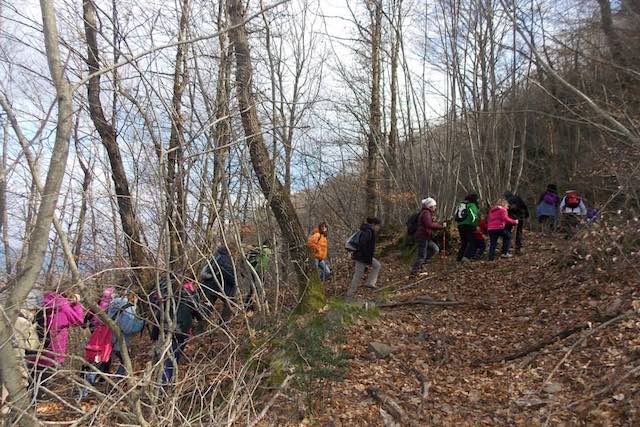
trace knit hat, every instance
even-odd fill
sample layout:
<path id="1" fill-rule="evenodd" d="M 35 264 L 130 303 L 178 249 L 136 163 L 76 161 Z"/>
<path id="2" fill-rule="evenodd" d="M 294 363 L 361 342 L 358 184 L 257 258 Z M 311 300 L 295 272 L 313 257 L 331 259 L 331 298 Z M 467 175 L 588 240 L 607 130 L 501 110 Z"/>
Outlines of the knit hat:
<path id="1" fill-rule="evenodd" d="M 435 199 L 434 199 L 430 197 L 427 198 L 422 200 L 422 206 L 429 208 L 435 207 L 437 203 L 436 203 Z"/>

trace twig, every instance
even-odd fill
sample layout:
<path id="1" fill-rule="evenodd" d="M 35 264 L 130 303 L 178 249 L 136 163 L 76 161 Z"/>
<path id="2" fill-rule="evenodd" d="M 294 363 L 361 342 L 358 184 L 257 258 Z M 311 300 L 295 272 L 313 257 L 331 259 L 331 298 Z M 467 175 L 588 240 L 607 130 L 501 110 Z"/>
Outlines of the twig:
<path id="1" fill-rule="evenodd" d="M 379 304 L 378 307 L 383 308 L 388 308 L 401 306 L 414 305 L 444 306 L 456 306 L 466 304 L 462 301 L 444 301 L 434 300 L 430 298 L 426 297 L 411 301 L 391 302 L 392 303 Z"/>
<path id="2" fill-rule="evenodd" d="M 282 393 L 286 388 L 293 375 L 288 375 L 283 382 L 279 389 L 269 401 L 255 419 L 248 424 L 248 427 L 253 427 L 265 417 L 270 409 L 274 404 L 277 399 L 282 395 Z"/>

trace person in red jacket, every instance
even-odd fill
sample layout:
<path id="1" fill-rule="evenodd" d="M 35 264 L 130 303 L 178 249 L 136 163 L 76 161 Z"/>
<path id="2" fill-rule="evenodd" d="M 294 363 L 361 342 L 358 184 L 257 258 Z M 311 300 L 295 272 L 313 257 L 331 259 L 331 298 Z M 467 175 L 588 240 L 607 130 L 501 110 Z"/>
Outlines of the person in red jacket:
<path id="1" fill-rule="evenodd" d="M 482 258 L 486 247 L 484 235 L 487 234 L 487 223 L 485 219 L 480 219 L 478 226 L 474 232 L 474 236 L 476 245 L 476 250 L 475 254 L 474 259 L 478 260 Z"/>
<path id="2" fill-rule="evenodd" d="M 509 251 L 511 240 L 511 233 L 506 229 L 508 224 L 517 225 L 519 221 L 509 217 L 507 209 L 509 205 L 507 201 L 503 199 L 500 199 L 489 212 L 487 218 L 487 227 L 490 239 L 489 257 L 489 261 L 493 261 L 495 258 L 495 254 L 498 238 L 502 238 L 502 257 L 505 258 L 511 257 Z"/>
<path id="3" fill-rule="evenodd" d="M 417 245 L 417 257 L 415 262 L 411 271 L 410 277 L 415 277 L 420 269 L 428 258 L 429 248 L 433 252 L 432 256 L 439 254 L 439 247 L 431 240 L 433 230 L 439 230 L 444 228 L 443 224 L 438 223 L 433 220 L 433 215 L 436 209 L 437 203 L 432 197 L 422 200 L 422 209 L 418 219 L 418 228 L 415 234 Z"/>

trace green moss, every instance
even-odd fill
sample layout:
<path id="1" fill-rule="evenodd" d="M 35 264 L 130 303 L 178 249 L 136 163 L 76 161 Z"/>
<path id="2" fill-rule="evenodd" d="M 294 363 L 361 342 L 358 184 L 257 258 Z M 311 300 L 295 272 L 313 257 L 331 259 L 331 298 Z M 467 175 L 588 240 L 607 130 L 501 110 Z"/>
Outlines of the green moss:
<path id="1" fill-rule="evenodd" d="M 326 302 L 324 284 L 320 279 L 316 270 L 309 277 L 305 287 L 301 290 L 302 294 L 301 300 L 297 307 L 294 313 L 300 315 L 320 310 L 325 306 Z"/>

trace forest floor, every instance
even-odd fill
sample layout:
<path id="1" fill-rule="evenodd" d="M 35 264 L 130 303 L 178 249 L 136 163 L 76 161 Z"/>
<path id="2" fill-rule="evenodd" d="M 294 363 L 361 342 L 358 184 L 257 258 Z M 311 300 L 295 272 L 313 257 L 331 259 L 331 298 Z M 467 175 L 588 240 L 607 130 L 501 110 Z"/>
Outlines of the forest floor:
<path id="1" fill-rule="evenodd" d="M 361 319 L 344 329 L 335 350 L 347 355 L 348 368 L 342 378 L 315 380 L 304 387 L 287 389 L 261 425 L 377 426 L 394 425 L 640 425 L 640 317 L 637 313 L 640 285 L 633 261 L 626 262 L 612 252 L 616 248 L 590 246 L 583 240 L 571 244 L 564 240 L 528 234 L 524 255 L 494 262 L 479 261 L 463 267 L 456 264 L 454 256 L 441 257 L 428 263 L 417 284 L 404 279 L 409 269 L 396 252 L 384 257 L 379 287 L 392 286 L 377 292 L 362 288 L 359 295 L 362 300 L 380 300 L 382 294 L 387 302 L 415 302 L 429 298 L 436 301 L 456 301 L 464 304 L 449 306 L 418 304 L 382 308 L 376 320 Z M 338 271 L 332 282 L 332 293 L 343 294 L 349 280 L 349 270 Z M 369 349 L 375 341 L 392 347 L 390 356 L 381 357 Z M 514 360 L 503 361 L 510 354 Z"/>
<path id="2" fill-rule="evenodd" d="M 312 375 L 302 381 L 294 380 L 275 397 L 271 390 L 260 399 L 274 404 L 258 426 L 278 426 L 507 425 L 640 425 L 640 275 L 636 268 L 640 263 L 640 228 L 582 234 L 574 242 L 528 233 L 524 255 L 492 262 L 481 261 L 460 267 L 452 253 L 428 262 L 418 280 L 407 279 L 409 265 L 401 259 L 400 251 L 385 250 L 378 291 L 360 288 L 356 307 L 367 301 L 378 304 L 411 303 L 374 309 L 371 316 L 356 316 L 319 345 L 303 335 L 308 347 L 322 347 L 338 355 L 325 363 L 342 360 L 345 368 L 321 378 Z M 350 280 L 351 262 L 344 260 L 334 263 L 334 276 L 326 288 L 334 303 L 340 300 Z M 37 413 L 50 421 L 75 418 L 69 408 L 52 398 L 40 400 Z M 209 338 L 189 344 L 189 353 L 206 349 L 216 354 L 225 346 L 226 334 L 215 333 Z M 134 363 L 141 369 L 149 359 L 150 343 L 145 335 L 133 342 Z M 237 336 L 247 335 L 242 316 L 237 316 L 230 327 Z M 370 350 L 372 342 L 389 345 L 390 355 L 383 357 Z M 72 400 L 76 389 L 62 379 L 58 392 Z M 316 353 L 312 349 L 301 357 L 311 368 L 314 361 L 304 359 Z M 87 411 L 96 404 L 91 398 L 80 409 Z M 86 339 L 78 337 L 77 355 Z M 225 360 L 224 351 L 210 360 Z M 316 316 L 331 316 L 331 308 Z M 433 305 L 442 301 L 458 305 Z M 212 371 L 223 369 L 212 365 Z"/>

